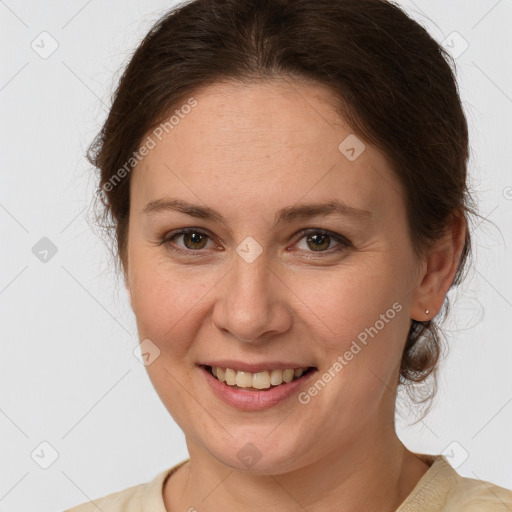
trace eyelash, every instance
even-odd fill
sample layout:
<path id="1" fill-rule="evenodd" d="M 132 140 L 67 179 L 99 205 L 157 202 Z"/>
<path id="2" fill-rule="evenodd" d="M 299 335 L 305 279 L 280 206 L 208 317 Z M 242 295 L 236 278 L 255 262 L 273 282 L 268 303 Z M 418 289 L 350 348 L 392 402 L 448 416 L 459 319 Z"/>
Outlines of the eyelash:
<path id="1" fill-rule="evenodd" d="M 159 245 L 165 245 L 172 251 L 178 253 L 190 255 L 197 253 L 201 254 L 206 249 L 199 249 L 195 250 L 191 249 L 181 248 L 174 244 L 173 240 L 179 236 L 191 233 L 197 233 L 205 236 L 212 240 L 212 238 L 204 230 L 197 228 L 185 228 L 178 231 L 169 233 L 160 239 Z M 317 228 L 307 228 L 296 234 L 301 237 L 297 241 L 297 243 L 307 235 L 313 233 L 315 234 L 326 235 L 338 242 L 340 246 L 323 251 L 305 251 L 315 254 L 331 254 L 340 252 L 352 246 L 351 242 L 342 236 L 330 231 Z"/>

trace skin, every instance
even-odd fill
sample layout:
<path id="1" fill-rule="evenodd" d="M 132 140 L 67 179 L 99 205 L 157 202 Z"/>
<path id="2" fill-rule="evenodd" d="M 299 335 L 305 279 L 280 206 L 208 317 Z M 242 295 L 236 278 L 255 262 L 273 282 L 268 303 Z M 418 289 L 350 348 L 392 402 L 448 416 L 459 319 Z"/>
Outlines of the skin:
<path id="1" fill-rule="evenodd" d="M 125 278 L 141 341 L 148 338 L 160 349 L 160 356 L 146 368 L 150 379 L 166 408 L 185 434 L 190 460 L 166 481 L 163 492 L 166 510 L 235 511 L 243 510 L 392 511 L 400 505 L 429 467 L 400 442 L 394 428 L 394 408 L 400 361 L 411 319 L 424 320 L 438 314 L 456 271 L 466 227 L 462 220 L 449 223 L 444 237 L 423 262 L 414 255 L 407 229 L 403 191 L 384 155 L 369 144 L 356 161 L 349 161 L 337 147 L 352 131 L 335 112 L 330 91 L 314 83 L 275 79 L 251 84 L 219 83 L 193 94 L 198 103 L 132 171 L 130 216 Z M 368 343 L 306 406 L 294 397 L 263 411 L 241 411 L 219 401 L 201 377 L 195 363 L 219 357 L 252 362 L 268 360 L 297 361 L 324 373 L 361 333 L 374 324 L 396 302 L 403 307 Z M 297 219 L 273 228 L 274 213 L 287 205 L 326 202 L 336 197 L 373 213 L 368 221 L 331 216 Z M 170 211 L 146 215 L 142 211 L 147 202 L 167 196 L 216 209 L 227 220 L 225 224 Z M 329 237 L 318 251 L 300 229 L 326 229 L 347 238 L 352 244 L 335 253 L 340 242 Z M 250 235 L 264 250 L 254 262 L 248 264 L 235 250 Z M 209 235 L 203 241 L 180 235 L 167 245 L 159 243 L 169 232 L 188 227 L 200 229 Z M 249 469 L 236 455 L 248 441 L 256 446 L 262 458 Z M 173 244 L 190 255 L 172 252 Z"/>

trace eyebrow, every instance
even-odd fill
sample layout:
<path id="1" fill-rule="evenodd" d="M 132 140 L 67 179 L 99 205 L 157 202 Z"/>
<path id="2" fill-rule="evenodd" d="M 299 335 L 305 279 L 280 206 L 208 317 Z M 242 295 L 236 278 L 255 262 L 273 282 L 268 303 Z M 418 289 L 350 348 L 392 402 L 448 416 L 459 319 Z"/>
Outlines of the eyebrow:
<path id="1" fill-rule="evenodd" d="M 346 217 L 351 217 L 362 220 L 367 220 L 373 215 L 370 211 L 353 207 L 340 200 L 336 199 L 323 203 L 317 203 L 302 205 L 295 205 L 282 208 L 276 213 L 274 227 L 284 222 L 290 222 L 295 220 L 318 216 L 336 215 Z M 144 214 L 152 214 L 160 212 L 175 211 L 194 217 L 218 222 L 222 224 L 227 225 L 226 221 L 220 213 L 209 207 L 192 204 L 180 199 L 166 198 L 161 198 L 148 202 L 142 210 Z"/>

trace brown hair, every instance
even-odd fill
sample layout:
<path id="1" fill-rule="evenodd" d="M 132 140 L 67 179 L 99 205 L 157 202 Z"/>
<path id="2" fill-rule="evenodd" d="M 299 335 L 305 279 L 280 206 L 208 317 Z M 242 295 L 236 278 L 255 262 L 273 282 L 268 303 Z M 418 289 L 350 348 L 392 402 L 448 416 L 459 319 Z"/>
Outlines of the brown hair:
<path id="1" fill-rule="evenodd" d="M 442 233 L 450 215 L 461 216 L 467 222 L 470 214 L 477 214 L 467 186 L 468 130 L 456 83 L 453 59 L 422 27 L 391 2 L 380 0 L 193 0 L 171 10 L 155 24 L 135 51 L 119 82 L 108 117 L 87 153 L 88 160 L 101 171 L 97 197 L 101 200 L 102 216 L 99 221 L 115 242 L 114 254 L 116 263 L 126 269 L 130 170 L 136 163 L 134 156 L 146 135 L 165 120 L 197 90 L 222 81 L 230 80 L 245 83 L 278 77 L 311 80 L 330 89 L 342 116 L 358 136 L 374 145 L 387 156 L 405 192 L 405 202 L 411 241 L 418 258 L 423 258 Z M 436 322 L 412 320 L 400 367 L 400 384 L 420 383 L 433 376 L 431 393 L 417 403 L 434 397 L 437 388 L 436 373 L 442 349 L 440 331 Z M 471 249 L 469 229 L 452 287 L 459 284 Z M 442 314 L 447 314 L 449 304 L 446 296 Z M 116 184 L 112 180 L 115 176 L 124 178 Z"/>

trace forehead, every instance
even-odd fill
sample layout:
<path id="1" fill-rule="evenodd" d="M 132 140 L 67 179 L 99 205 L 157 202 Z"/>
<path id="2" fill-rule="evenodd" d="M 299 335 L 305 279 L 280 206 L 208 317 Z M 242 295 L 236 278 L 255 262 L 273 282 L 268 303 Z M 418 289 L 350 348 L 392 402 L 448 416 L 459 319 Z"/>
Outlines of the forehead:
<path id="1" fill-rule="evenodd" d="M 354 207 L 373 210 L 396 204 L 396 194 L 401 195 L 401 190 L 384 155 L 358 137 L 336 112 L 334 99 L 330 90 L 313 83 L 275 80 L 246 84 L 227 82 L 214 85 L 196 92 L 193 97 L 197 103 L 192 109 L 184 109 L 174 125 L 153 138 L 156 144 L 133 171 L 131 187 L 137 208 L 142 210 L 143 202 L 156 199 L 165 194 L 175 197 L 181 195 L 196 203 L 200 200 L 210 204 L 213 200 L 219 208 L 227 201 L 256 211 L 264 206 L 277 207 L 300 201 L 310 202 L 339 197 Z"/>

